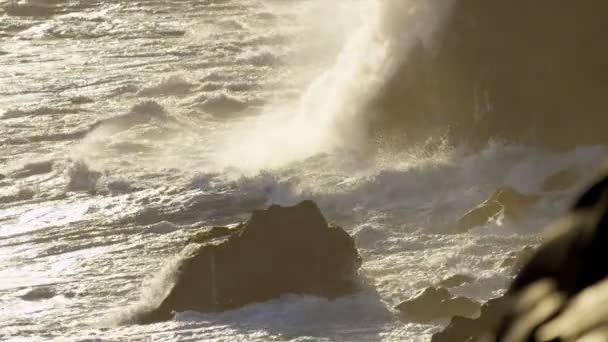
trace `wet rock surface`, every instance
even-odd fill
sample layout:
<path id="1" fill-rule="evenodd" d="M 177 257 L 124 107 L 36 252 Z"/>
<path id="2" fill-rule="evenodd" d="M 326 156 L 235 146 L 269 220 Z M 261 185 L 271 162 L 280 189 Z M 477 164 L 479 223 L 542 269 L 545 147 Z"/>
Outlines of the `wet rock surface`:
<path id="1" fill-rule="evenodd" d="M 477 318 L 470 318 L 459 316 L 455 316 L 444 330 L 433 335 L 432 342 L 438 342 L 487 341 L 498 327 L 503 316 L 504 309 L 508 302 L 506 298 L 501 297 L 490 300 L 481 306 L 481 315 Z"/>
<path id="2" fill-rule="evenodd" d="M 476 227 L 484 225 L 490 220 L 498 218 L 501 214 L 505 219 L 515 221 L 519 220 L 527 215 L 532 206 L 539 200 L 538 196 L 523 194 L 510 187 L 501 187 L 493 193 L 491 197 L 475 208 L 464 214 L 462 218 L 458 221 L 457 228 L 457 232 L 462 233 L 470 230 Z"/>
<path id="3" fill-rule="evenodd" d="M 457 287 L 474 282 L 475 278 L 469 275 L 463 274 L 455 274 L 445 279 L 439 283 L 440 288 L 441 287 L 448 288 L 453 288 Z"/>
<path id="4" fill-rule="evenodd" d="M 396 309 L 400 311 L 404 320 L 410 320 L 418 322 L 428 322 L 437 319 L 454 316 L 474 316 L 479 312 L 480 305 L 476 302 L 467 298 L 454 296 L 446 288 L 441 288 L 429 287 L 414 297 L 398 305 Z"/>
<path id="5" fill-rule="evenodd" d="M 159 307 L 137 319 L 141 324 L 169 319 L 174 311 L 178 312 L 187 311 L 213 312 L 233 309 L 247 304 L 266 301 L 288 293 L 316 295 L 332 298 L 351 293 L 356 290 L 356 274 L 361 262 L 353 240 L 342 228 L 329 225 L 314 202 L 306 201 L 292 207 L 271 206 L 266 210 L 254 211 L 249 221 L 234 228 L 216 227 L 196 235 L 190 241 L 189 249 L 195 244 L 194 251 L 182 262 L 177 273 L 175 283 Z"/>

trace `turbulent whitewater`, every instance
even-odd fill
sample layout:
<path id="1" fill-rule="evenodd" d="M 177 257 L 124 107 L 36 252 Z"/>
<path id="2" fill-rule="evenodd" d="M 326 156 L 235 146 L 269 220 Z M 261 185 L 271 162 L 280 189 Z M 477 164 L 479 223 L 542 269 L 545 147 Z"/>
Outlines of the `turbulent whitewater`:
<path id="1" fill-rule="evenodd" d="M 590 25 L 581 27 L 575 20 L 535 22 L 530 14 L 514 25 L 492 19 L 508 10 L 478 1 L 397 1 L 383 0 L 329 1 L 221 0 L 124 1 L 0 0 L 0 340 L 45 340 L 338 341 L 392 341 L 427 340 L 447 322 L 415 323 L 400 319 L 394 307 L 419 291 L 455 274 L 473 275 L 477 280 L 451 291 L 482 302 L 503 293 L 512 276 L 502 262 L 510 253 L 538 243 L 537 233 L 567 206 L 606 156 L 603 84 L 606 74 L 603 48 L 594 43 L 604 27 L 605 5 L 590 7 L 588 0 L 556 14 L 572 13 Z M 181 312 L 167 322 L 145 325 L 122 324 L 139 308 L 155 306 L 171 284 L 185 242 L 200 228 L 244 222 L 251 211 L 271 204 L 292 205 L 308 198 L 316 201 L 326 217 L 353 234 L 363 260 L 360 272 L 362 291 L 335 300 L 293 295 L 220 313 Z M 531 213 L 518 223 L 499 216 L 466 233 L 452 234 L 460 217 L 492 195 L 501 186 L 540 196 Z M 567 169 L 579 176 L 571 187 L 543 190 L 546 177 Z M 537 32 L 536 40 L 554 32 L 534 29 L 554 26 L 562 40 L 547 40 L 545 45 L 519 44 L 528 32 Z M 541 13 L 544 8 L 517 2 L 527 13 Z M 496 43 L 488 36 L 470 32 L 503 32 Z M 580 53 L 566 53 L 574 45 Z"/>

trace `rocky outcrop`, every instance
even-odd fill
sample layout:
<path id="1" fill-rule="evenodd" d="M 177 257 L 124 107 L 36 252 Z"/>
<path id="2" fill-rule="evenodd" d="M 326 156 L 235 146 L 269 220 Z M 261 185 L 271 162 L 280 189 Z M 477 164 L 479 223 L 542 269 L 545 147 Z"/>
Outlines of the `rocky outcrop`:
<path id="1" fill-rule="evenodd" d="M 427 322 L 438 319 L 455 316 L 473 316 L 478 313 L 480 306 L 478 303 L 467 298 L 454 296 L 446 288 L 441 288 L 429 287 L 410 299 L 398 305 L 396 309 L 400 311 L 403 319 L 419 322 Z"/>
<path id="2" fill-rule="evenodd" d="M 194 236 L 189 242 L 197 246 L 181 264 L 177 273 L 175 283 L 166 297 L 157 308 L 139 318 L 139 322 L 144 323 L 169 319 L 173 311 L 188 311 L 214 312 L 231 309 L 252 303 L 265 301 L 289 293 L 317 295 L 332 298 L 350 293 L 356 289 L 355 277 L 361 261 L 353 240 L 342 228 L 328 225 L 316 204 L 309 200 L 292 207 L 271 206 L 266 210 L 254 211 L 249 221 L 234 228 L 217 227 Z"/>
<path id="3" fill-rule="evenodd" d="M 501 214 L 508 220 L 517 221 L 527 215 L 531 207 L 538 201 L 538 197 L 534 195 L 529 195 L 523 194 L 510 187 L 501 187 L 488 199 L 475 208 L 464 214 L 462 218 L 458 221 L 457 228 L 457 232 L 462 233 L 470 230 L 476 227 L 486 224 L 489 220 L 497 218 Z"/>

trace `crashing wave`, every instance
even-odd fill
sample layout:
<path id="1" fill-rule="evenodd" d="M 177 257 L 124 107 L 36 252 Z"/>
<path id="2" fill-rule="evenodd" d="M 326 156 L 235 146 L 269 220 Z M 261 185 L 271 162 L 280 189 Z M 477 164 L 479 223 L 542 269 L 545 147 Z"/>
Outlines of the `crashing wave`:
<path id="1" fill-rule="evenodd" d="M 136 95 L 146 97 L 167 96 L 183 96 L 189 94 L 194 86 L 193 84 L 182 78 L 176 75 L 164 79 L 157 84 L 141 89 Z"/>
<path id="2" fill-rule="evenodd" d="M 68 191 L 73 191 L 78 192 L 82 191 L 87 192 L 93 192 L 96 190 L 98 182 L 102 175 L 100 172 L 91 169 L 84 161 L 79 160 L 74 162 L 70 165 L 66 171 L 67 182 L 66 189 Z"/>

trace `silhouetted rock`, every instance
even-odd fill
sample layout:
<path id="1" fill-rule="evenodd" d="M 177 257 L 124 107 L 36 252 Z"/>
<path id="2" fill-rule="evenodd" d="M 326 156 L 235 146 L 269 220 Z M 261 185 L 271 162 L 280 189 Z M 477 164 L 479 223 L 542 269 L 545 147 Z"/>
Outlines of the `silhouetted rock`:
<path id="1" fill-rule="evenodd" d="M 405 319 L 420 322 L 426 322 L 441 318 L 456 316 L 474 316 L 479 312 L 480 304 L 467 298 L 453 296 L 446 288 L 441 288 L 429 287 L 414 297 L 398 305 L 396 309 L 400 311 Z"/>
<path id="2" fill-rule="evenodd" d="M 538 201 L 538 197 L 534 195 L 529 195 L 523 194 L 509 187 L 502 187 L 497 190 L 490 198 L 475 208 L 466 213 L 458 222 L 457 228 L 457 232 L 465 232 L 476 227 L 484 225 L 490 220 L 496 218 L 501 214 L 507 219 L 516 221 L 528 214 L 530 208 Z"/>
<path id="3" fill-rule="evenodd" d="M 500 338 L 510 341 L 573 341 L 591 334 L 599 334 L 599 341 L 606 340 L 607 335 L 605 329 L 608 325 L 608 314 L 606 310 L 608 298 L 607 278 L 608 274 L 608 247 L 608 177 L 600 180 L 583 195 L 568 214 L 554 225 L 547 240 L 523 268 L 511 286 L 509 293 L 514 301 L 499 333 Z"/>
<path id="4" fill-rule="evenodd" d="M 305 201 L 293 207 L 272 206 L 265 210 L 254 211 L 249 221 L 234 228 L 218 227 L 198 234 L 189 241 L 194 244 L 200 244 L 190 255 L 182 261 L 176 276 L 176 282 L 158 308 L 139 318 L 139 322 L 144 323 L 169 319 L 173 310 L 178 312 L 190 310 L 205 312 L 228 310 L 252 303 L 265 301 L 289 293 L 317 295 L 332 298 L 350 293 L 356 289 L 356 274 L 361 262 L 353 240 L 342 228 L 328 225 L 316 204 L 310 201 Z"/>
<path id="5" fill-rule="evenodd" d="M 440 288 L 441 287 L 450 288 L 458 287 L 465 284 L 471 283 L 475 281 L 475 278 L 469 275 L 459 274 L 455 274 L 445 279 L 439 283 Z"/>
<path id="6" fill-rule="evenodd" d="M 557 172 L 546 178 L 543 183 L 542 188 L 543 191 L 548 192 L 567 190 L 576 184 L 579 178 L 578 173 L 573 169 L 565 169 Z"/>
<path id="7" fill-rule="evenodd" d="M 460 316 L 453 317 L 449 325 L 444 330 L 433 335 L 432 342 L 466 342 L 488 341 L 483 338 L 489 338 L 498 327 L 504 314 L 505 308 L 509 302 L 505 297 L 501 297 L 490 300 L 481 306 L 481 312 L 479 317 L 474 319 Z"/>

